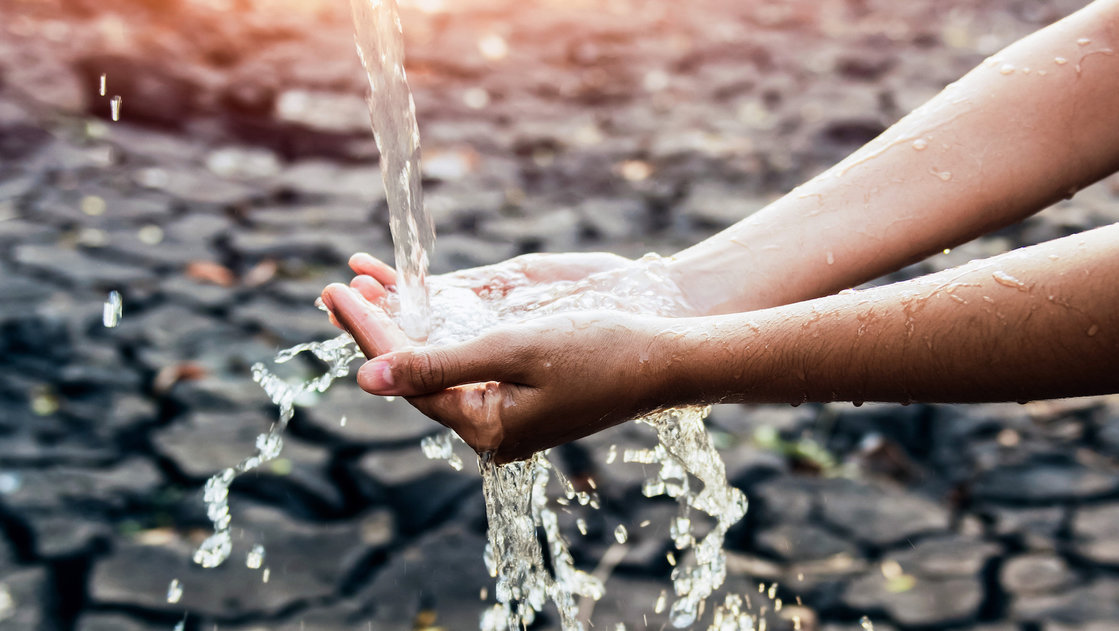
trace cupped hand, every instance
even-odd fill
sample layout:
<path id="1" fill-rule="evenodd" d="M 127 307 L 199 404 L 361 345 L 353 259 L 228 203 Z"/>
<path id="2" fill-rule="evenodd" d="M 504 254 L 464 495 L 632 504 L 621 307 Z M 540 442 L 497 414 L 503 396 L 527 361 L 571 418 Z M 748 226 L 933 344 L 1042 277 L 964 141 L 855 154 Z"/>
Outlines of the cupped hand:
<path id="1" fill-rule="evenodd" d="M 384 312 L 349 288 L 336 284 L 324 291 L 324 301 L 335 317 L 354 337 L 368 357 L 373 357 L 358 372 L 358 384 L 369 393 L 405 397 L 420 411 L 456 432 L 479 453 L 491 453 L 498 463 L 521 459 L 537 451 L 573 440 L 671 403 L 670 361 L 664 361 L 670 345 L 656 338 L 670 319 L 609 312 L 585 312 L 552 316 L 494 329 L 470 341 L 439 347 L 408 348 L 406 339 Z"/>

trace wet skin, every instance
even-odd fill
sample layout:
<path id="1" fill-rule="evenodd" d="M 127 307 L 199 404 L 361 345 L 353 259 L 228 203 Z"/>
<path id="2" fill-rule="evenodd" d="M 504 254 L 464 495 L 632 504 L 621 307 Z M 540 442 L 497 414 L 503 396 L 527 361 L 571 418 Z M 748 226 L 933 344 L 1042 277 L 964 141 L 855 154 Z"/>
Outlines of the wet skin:
<path id="1" fill-rule="evenodd" d="M 375 394 L 408 396 L 417 408 L 458 432 L 471 446 L 508 461 L 663 406 L 712 401 L 969 401 L 1018 400 L 1119 392 L 1119 294 L 1119 226 L 1109 226 L 907 282 L 854 293 L 831 294 L 1025 217 L 1119 168 L 1119 24 L 1119 0 L 1099 0 L 1079 12 L 1006 48 L 838 165 L 731 228 L 672 257 L 672 276 L 702 317 L 677 319 L 598 313 L 546 318 L 496 330 L 467 343 L 434 349 L 402 350 L 406 340 L 375 304 L 396 281 L 393 269 L 367 255 L 355 255 L 353 287 L 331 286 L 322 295 L 337 322 L 352 332 L 372 361 L 359 371 L 359 385 Z M 461 273 L 478 287 L 499 286 L 511 267 L 539 283 L 559 273 L 575 279 L 626 261 L 605 255 L 547 255 Z"/>

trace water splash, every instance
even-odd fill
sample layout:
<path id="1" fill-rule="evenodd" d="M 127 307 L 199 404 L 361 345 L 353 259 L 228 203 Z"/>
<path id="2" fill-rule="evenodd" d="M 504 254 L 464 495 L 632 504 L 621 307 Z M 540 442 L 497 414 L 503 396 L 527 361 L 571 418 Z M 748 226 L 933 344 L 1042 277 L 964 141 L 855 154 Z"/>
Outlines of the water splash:
<path id="1" fill-rule="evenodd" d="M 109 292 L 106 302 L 103 304 L 103 325 L 107 328 L 114 328 L 118 325 L 122 316 L 122 311 L 123 307 L 121 294 L 116 289 Z"/>
<path id="2" fill-rule="evenodd" d="M 309 352 L 328 366 L 327 371 L 319 376 L 299 384 L 288 383 L 259 363 L 251 367 L 253 380 L 261 386 L 279 410 L 278 419 L 268 431 L 257 436 L 255 454 L 211 477 L 203 486 L 203 499 L 214 531 L 196 550 L 193 556 L 194 562 L 206 568 L 217 567 L 227 560 L 232 550 L 231 517 L 228 498 L 230 485 L 240 475 L 276 458 L 282 449 L 282 433 L 293 416 L 295 402 L 302 394 L 325 391 L 335 379 L 348 375 L 352 363 L 363 356 L 349 335 L 344 334 L 330 340 L 301 344 L 280 352 L 274 360 L 283 364 L 303 352 Z"/>

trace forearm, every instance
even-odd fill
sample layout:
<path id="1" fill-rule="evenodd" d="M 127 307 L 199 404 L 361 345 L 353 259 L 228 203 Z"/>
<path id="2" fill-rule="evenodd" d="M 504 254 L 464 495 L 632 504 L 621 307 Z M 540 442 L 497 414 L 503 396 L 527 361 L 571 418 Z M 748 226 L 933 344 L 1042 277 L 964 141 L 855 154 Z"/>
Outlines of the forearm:
<path id="1" fill-rule="evenodd" d="M 678 281 L 704 313 L 727 313 L 769 307 L 826 295 L 876 277 L 1028 215 L 1119 168 L 1119 6 L 1116 0 L 1101 1 L 1016 43 L 997 54 L 839 164 L 731 228 L 676 255 L 673 268 Z"/>
<path id="2" fill-rule="evenodd" d="M 842 294 L 752 313 L 696 319 L 681 346 L 665 350 L 677 357 L 669 382 L 675 384 L 677 402 L 722 401 L 777 402 L 830 401 L 956 402 L 1023 400 L 1119 392 L 1119 228 L 1118 224 L 1042 244 L 903 283 Z"/>

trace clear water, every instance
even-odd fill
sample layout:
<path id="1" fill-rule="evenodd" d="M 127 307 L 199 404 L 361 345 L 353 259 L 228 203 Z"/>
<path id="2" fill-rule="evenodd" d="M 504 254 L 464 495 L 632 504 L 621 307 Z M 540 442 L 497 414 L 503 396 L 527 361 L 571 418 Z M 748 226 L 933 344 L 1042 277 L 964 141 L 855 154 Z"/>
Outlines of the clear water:
<path id="1" fill-rule="evenodd" d="M 426 278 L 427 257 L 434 243 L 434 227 L 421 202 L 419 137 L 414 105 L 404 72 L 401 28 L 395 0 L 351 0 L 358 52 L 369 76 L 371 118 L 379 149 L 401 282 L 384 304 L 410 338 L 436 345 L 465 340 L 498 325 L 556 313 L 591 310 L 617 310 L 674 317 L 692 313 L 678 287 L 667 276 L 663 260 L 653 254 L 623 269 L 543 286 L 515 277 L 504 279 L 506 290 L 494 295 L 478 294 L 452 277 Z M 606 590 L 601 580 L 575 567 L 555 510 L 573 504 L 598 509 L 596 494 L 577 491 L 550 459 L 545 451 L 526 460 L 499 466 L 482 457 L 479 462 L 488 521 L 488 538 L 482 559 L 495 581 L 496 604 L 480 620 L 484 631 L 509 631 L 526 628 L 551 601 L 565 630 L 584 630 L 579 614 L 579 598 L 600 599 Z M 671 577 L 676 598 L 669 609 L 673 627 L 691 627 L 703 618 L 705 602 L 726 580 L 726 558 L 723 547 L 726 531 L 744 515 L 748 504 L 741 492 L 727 484 L 724 466 L 703 425 L 706 407 L 668 410 L 638 420 L 655 431 L 659 445 L 650 449 L 624 449 L 622 460 L 656 472 L 641 488 L 646 496 L 668 495 L 680 506 L 669 530 L 683 563 L 675 564 Z M 282 446 L 282 433 L 292 416 L 295 401 L 307 392 L 323 392 L 335 379 L 346 376 L 362 353 L 345 333 L 331 340 L 301 344 L 281 352 L 275 360 L 280 364 L 308 351 L 328 365 L 327 372 L 302 384 L 288 383 L 259 363 L 252 368 L 253 377 L 279 408 L 278 421 L 257 439 L 257 453 L 214 476 L 205 484 L 204 497 L 215 532 L 195 551 L 194 561 L 211 568 L 227 560 L 232 550 L 229 486 L 237 476 L 277 457 Z M 754 619 L 741 611 L 741 600 L 730 596 L 724 604 L 712 608 L 710 629 L 752 629 Z M 421 442 L 426 457 L 445 460 L 458 471 L 464 466 L 454 449 L 458 437 L 447 431 Z M 258 567 L 265 551 L 255 546 L 245 562 Z M 700 537 L 696 519 L 704 514 L 707 532 Z M 614 533 L 621 544 L 629 534 L 623 524 Z"/>
<path id="2" fill-rule="evenodd" d="M 422 198 L 420 137 L 412 94 L 407 82 L 404 66 L 404 46 L 396 0 L 351 0 L 357 52 L 368 77 L 370 88 L 369 111 L 376 142 L 381 155 L 381 168 L 390 214 L 390 224 L 395 250 L 395 262 L 400 278 L 401 322 L 404 332 L 415 341 L 425 341 L 430 330 L 428 299 L 424 284 L 429 255 L 435 243 L 434 223 L 424 207 Z"/>

